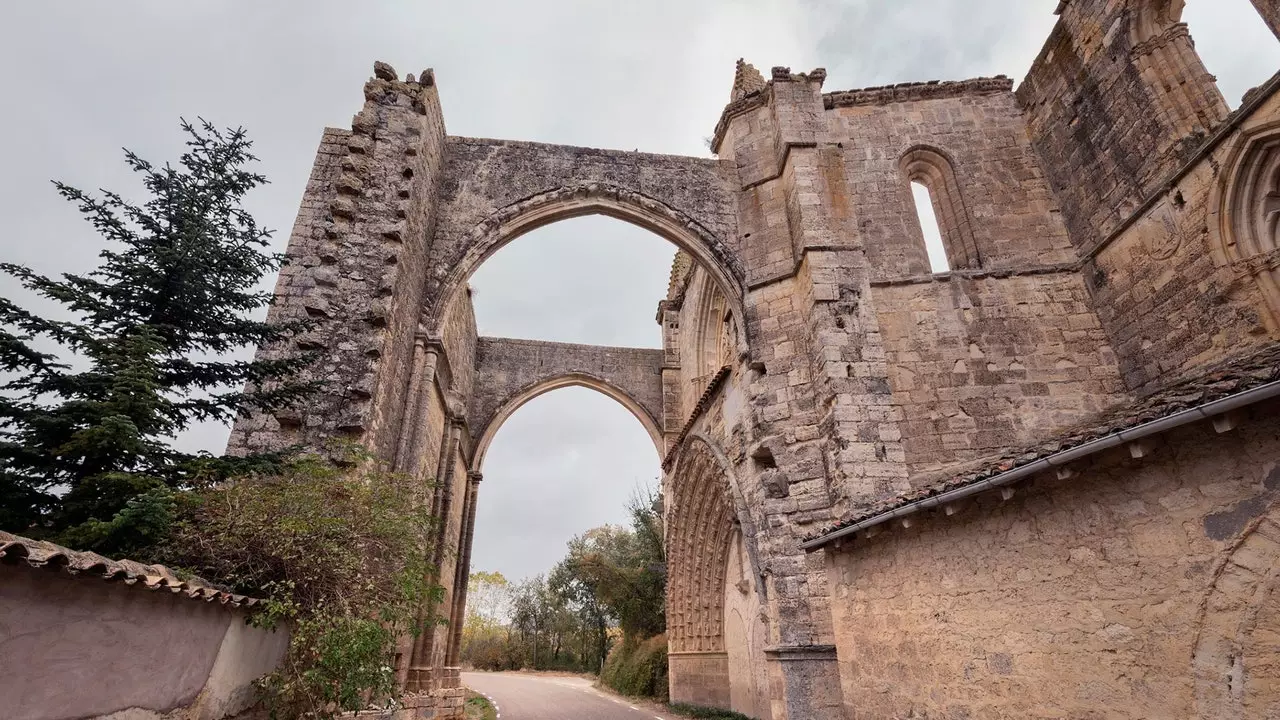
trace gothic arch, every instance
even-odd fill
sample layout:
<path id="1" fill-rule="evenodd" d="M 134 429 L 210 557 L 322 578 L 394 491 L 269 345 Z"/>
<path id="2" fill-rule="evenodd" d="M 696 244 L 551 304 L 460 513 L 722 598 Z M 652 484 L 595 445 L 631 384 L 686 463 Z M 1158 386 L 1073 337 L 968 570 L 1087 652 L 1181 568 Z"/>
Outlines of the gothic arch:
<path id="1" fill-rule="evenodd" d="M 1218 567 L 1207 597 L 1202 604 L 1191 668 L 1194 681 L 1194 717 L 1206 720 L 1237 720 L 1269 718 L 1280 708 L 1280 667 L 1276 661 L 1280 632 L 1280 531 L 1280 507 L 1273 506 L 1271 510 L 1253 522 L 1236 541 Z"/>
<path id="2" fill-rule="evenodd" d="M 723 631 L 724 581 L 731 538 L 737 527 L 728 478 L 706 441 L 687 444 L 666 494 L 666 523 L 668 567 L 667 613 L 669 653 L 723 653 L 725 649 Z"/>
<path id="3" fill-rule="evenodd" d="M 900 159 L 900 169 L 907 183 L 916 182 L 927 188 L 931 197 L 950 268 L 955 269 L 971 269 L 981 267 L 982 261 L 976 242 L 970 217 L 954 169 L 954 164 L 948 155 L 940 149 L 923 145 L 917 145 L 907 150 Z"/>
<path id="4" fill-rule="evenodd" d="M 703 387 L 708 379 L 722 367 L 732 364 L 734 352 L 731 346 L 737 334 L 736 321 L 730 309 L 728 300 L 715 281 L 698 265 L 691 270 L 695 275 L 689 294 L 696 304 L 690 347 L 693 373 L 697 387 Z"/>
<path id="5" fill-rule="evenodd" d="M 582 387 L 594 390 L 616 401 L 632 413 L 645 429 L 654 443 L 659 458 L 664 453 L 664 442 L 659 422 L 642 403 L 625 390 L 603 378 L 591 374 L 576 372 L 543 378 L 522 388 L 502 401 L 495 412 L 481 422 L 471 461 L 473 471 L 480 471 L 488 448 L 497 432 L 509 417 L 522 406 L 540 395 L 567 387 Z"/>
<path id="6" fill-rule="evenodd" d="M 1241 134 L 1235 140 L 1222 165 L 1224 169 L 1210 196 L 1208 224 L 1211 250 L 1215 261 L 1221 266 L 1233 266 L 1243 275 L 1251 276 L 1258 287 L 1265 304 L 1263 316 L 1266 325 L 1273 335 L 1280 334 L 1280 123 L 1271 123 Z"/>
<path id="7" fill-rule="evenodd" d="M 599 183 L 565 186 L 511 203 L 488 216 L 472 229 L 459 260 L 444 266 L 437 265 L 440 277 L 431 279 L 435 289 L 429 293 L 429 327 L 433 336 L 442 334 L 448 309 L 476 269 L 503 246 L 530 231 L 561 220 L 589 215 L 602 215 L 628 222 L 654 233 L 689 253 L 713 280 L 728 300 L 739 331 L 737 342 L 740 348 L 746 348 L 742 302 L 744 294 L 742 269 L 733 251 L 696 220 L 656 199 L 628 189 Z"/>

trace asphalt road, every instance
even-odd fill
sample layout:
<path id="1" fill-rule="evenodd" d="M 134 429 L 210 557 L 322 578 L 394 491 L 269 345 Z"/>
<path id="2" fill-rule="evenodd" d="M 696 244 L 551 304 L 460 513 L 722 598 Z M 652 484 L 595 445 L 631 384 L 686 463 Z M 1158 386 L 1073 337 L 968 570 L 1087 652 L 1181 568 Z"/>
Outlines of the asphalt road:
<path id="1" fill-rule="evenodd" d="M 633 705 L 624 699 L 605 694 L 594 689 L 590 681 L 581 678 L 510 673 L 463 672 L 462 681 L 465 686 L 488 697 L 496 706 L 501 720 L 679 720 L 666 715 L 656 714 Z"/>

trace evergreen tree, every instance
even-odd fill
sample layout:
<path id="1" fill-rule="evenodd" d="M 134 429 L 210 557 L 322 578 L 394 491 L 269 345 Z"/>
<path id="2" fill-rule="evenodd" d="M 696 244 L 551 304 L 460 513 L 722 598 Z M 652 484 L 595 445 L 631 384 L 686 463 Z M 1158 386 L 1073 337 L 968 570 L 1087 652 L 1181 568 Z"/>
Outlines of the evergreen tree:
<path id="1" fill-rule="evenodd" d="M 107 551 L 154 520 L 146 511 L 171 490 L 264 466 L 276 457 L 222 458 L 178 452 L 169 443 L 174 434 L 201 420 L 227 421 L 253 411 L 269 412 L 290 405 L 314 388 L 295 374 L 310 358 L 238 361 L 225 356 L 246 346 L 276 342 L 303 328 L 303 322 L 270 325 L 249 316 L 270 302 L 271 294 L 258 289 L 263 276 L 280 268 L 284 256 L 269 252 L 271 231 L 259 227 L 241 203 L 247 193 L 267 180 L 246 167 L 255 161 L 245 131 L 181 122 L 188 144 L 177 166 L 156 167 L 126 149 L 127 166 L 141 175 L 148 199 L 139 206 L 108 190 L 97 197 L 61 183 L 53 183 L 107 242 L 98 268 L 88 274 L 50 278 L 14 264 L 0 263 L 0 269 L 19 280 L 24 287 L 69 309 L 72 320 L 44 318 L 0 297 L 0 529 L 64 539 Z"/>

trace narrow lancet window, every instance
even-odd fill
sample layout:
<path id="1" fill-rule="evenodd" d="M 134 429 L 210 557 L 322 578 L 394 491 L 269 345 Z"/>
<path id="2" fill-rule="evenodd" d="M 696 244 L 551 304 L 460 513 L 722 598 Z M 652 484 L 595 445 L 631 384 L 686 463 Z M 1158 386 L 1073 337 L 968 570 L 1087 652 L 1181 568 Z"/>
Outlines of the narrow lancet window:
<path id="1" fill-rule="evenodd" d="M 925 242 L 926 249 L 932 272 L 937 273 L 948 272 L 951 268 L 942 239 L 941 229 L 935 214 L 932 194 L 929 188 L 921 183 L 913 181 L 910 184 L 919 222 Z"/>

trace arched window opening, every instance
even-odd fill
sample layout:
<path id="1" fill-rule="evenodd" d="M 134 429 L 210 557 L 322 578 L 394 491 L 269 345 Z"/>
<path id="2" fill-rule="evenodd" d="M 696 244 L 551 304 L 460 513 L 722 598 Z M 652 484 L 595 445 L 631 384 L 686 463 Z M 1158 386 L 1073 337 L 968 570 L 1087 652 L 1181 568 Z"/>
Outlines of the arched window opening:
<path id="1" fill-rule="evenodd" d="M 923 236 L 931 270 L 935 273 L 941 273 L 949 271 L 951 267 L 943 244 L 941 232 L 934 209 L 934 199 L 927 186 L 919 182 L 911 181 L 911 186 L 913 198 Z"/>
<path id="2" fill-rule="evenodd" d="M 1265 83 L 1280 66 L 1280 45 L 1268 24 L 1259 14 L 1258 2 L 1247 0 L 1189 0 L 1180 20 L 1188 26 L 1195 49 L 1209 72 L 1216 76 L 1217 84 L 1228 107 L 1233 110 L 1239 107 L 1247 91 Z"/>
<path id="3" fill-rule="evenodd" d="M 951 161 L 939 150 L 921 146 L 909 150 L 901 159 L 901 167 L 911 193 L 931 270 L 935 272 L 945 272 L 952 269 L 971 269 L 981 267 L 982 263 L 965 203 Z"/>

